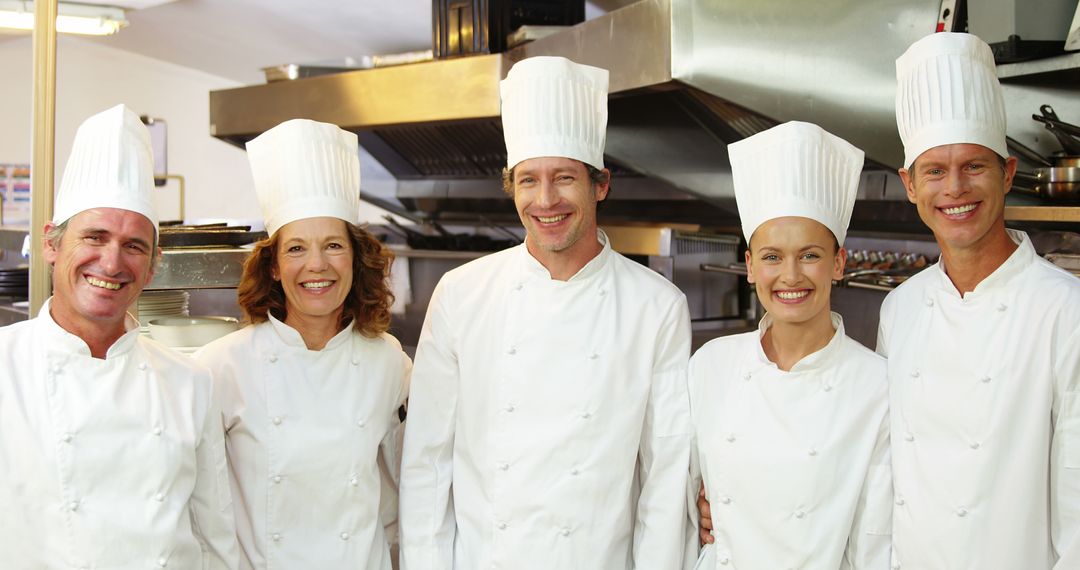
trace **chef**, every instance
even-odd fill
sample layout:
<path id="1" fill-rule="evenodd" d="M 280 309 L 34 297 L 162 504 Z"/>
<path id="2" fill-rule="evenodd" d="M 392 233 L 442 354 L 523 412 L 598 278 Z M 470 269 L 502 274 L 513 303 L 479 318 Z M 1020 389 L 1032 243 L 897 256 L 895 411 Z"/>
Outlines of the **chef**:
<path id="1" fill-rule="evenodd" d="M 502 84 L 503 122 L 508 158 L 504 178 L 527 234 L 525 244 L 467 264 L 444 275 L 433 294 L 417 350 L 403 460 L 401 494 L 403 569 L 666 569 L 681 568 L 687 517 L 685 496 L 690 443 L 685 375 L 691 340 L 687 305 L 682 292 L 658 275 L 614 252 L 596 221 L 596 207 L 610 192 L 603 160 L 607 111 L 608 71 L 554 57 L 534 57 L 515 64 Z"/>
<path id="2" fill-rule="evenodd" d="M 387 280 L 392 255 L 374 236 L 358 226 L 360 211 L 360 177 L 358 137 L 331 124 L 299 119 L 278 124 L 246 145 L 269 238 L 257 244 L 245 266 L 238 292 L 240 305 L 251 325 L 203 347 L 193 357 L 210 368 L 219 382 L 236 506 L 236 519 L 244 569 L 391 570 L 390 544 L 395 532 L 401 420 L 397 413 L 407 394 L 410 361 L 395 338 L 387 333 L 393 299 Z"/>
<path id="3" fill-rule="evenodd" d="M 212 397 L 213 388 L 208 370 L 140 335 L 138 322 L 125 312 L 152 278 L 158 255 L 156 217 L 152 204 L 153 174 L 149 134 L 135 113 L 121 105 L 88 118 L 77 132 L 56 201 L 54 220 L 46 224 L 42 255 L 51 266 L 55 291 L 36 318 L 0 329 L 0 346 L 5 357 L 0 363 L 0 555 L 4 569 L 128 569 L 167 568 L 236 569 L 238 558 L 220 413 Z"/>
<path id="4" fill-rule="evenodd" d="M 897 121 L 906 154 L 900 173 L 910 199 L 940 246 L 942 259 L 890 293 L 882 306 L 878 350 L 888 357 L 895 485 L 894 568 L 923 568 L 1027 570 L 1080 569 L 1080 281 L 1037 256 L 1026 233 L 1006 229 L 1003 217 L 1004 200 L 1016 169 L 1016 159 L 1007 155 L 1004 105 L 990 47 L 973 35 L 940 32 L 915 42 L 897 61 Z"/>
<path id="5" fill-rule="evenodd" d="M 832 280 L 842 278 L 846 257 L 843 245 L 859 183 L 864 152 L 815 125 L 791 121 L 728 146 L 736 198 L 748 249 L 745 255 L 749 279 L 766 311 L 757 331 L 715 339 L 696 351 L 689 364 L 689 389 L 697 452 L 691 468 L 697 478 L 702 478 L 712 510 L 713 543 L 706 546 L 697 567 L 701 569 L 887 569 L 889 564 L 892 491 L 889 462 L 888 386 L 884 359 L 845 335 L 841 316 L 830 311 Z"/>

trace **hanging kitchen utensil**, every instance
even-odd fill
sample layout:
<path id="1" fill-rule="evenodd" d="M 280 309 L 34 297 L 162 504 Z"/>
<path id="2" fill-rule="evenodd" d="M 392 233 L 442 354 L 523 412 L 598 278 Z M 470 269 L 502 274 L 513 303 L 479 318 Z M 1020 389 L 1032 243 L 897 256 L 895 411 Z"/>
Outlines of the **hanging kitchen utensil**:
<path id="1" fill-rule="evenodd" d="M 1006 140 L 1008 148 L 1012 149 L 1018 155 L 1034 164 L 1040 165 L 1044 167 L 1051 167 L 1055 165 L 1036 151 L 1007 135 Z"/>
<path id="2" fill-rule="evenodd" d="M 1045 118 L 1051 121 L 1043 121 L 1045 126 L 1058 140 L 1066 154 L 1071 155 L 1080 155 L 1080 141 L 1075 138 L 1070 134 L 1059 127 L 1057 125 L 1062 123 L 1056 113 L 1050 105 L 1046 104 L 1040 106 L 1040 111 Z"/>

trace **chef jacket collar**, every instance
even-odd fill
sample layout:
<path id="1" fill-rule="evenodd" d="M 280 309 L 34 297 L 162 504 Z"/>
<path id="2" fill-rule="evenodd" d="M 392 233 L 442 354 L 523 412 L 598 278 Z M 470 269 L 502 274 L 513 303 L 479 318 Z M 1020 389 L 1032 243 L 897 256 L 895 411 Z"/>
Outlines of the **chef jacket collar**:
<path id="1" fill-rule="evenodd" d="M 73 354 L 88 357 L 92 356 L 90 349 L 83 339 L 62 328 L 52 317 L 50 311 L 51 297 L 45 301 L 40 310 L 37 320 L 40 325 L 40 330 L 48 339 L 47 347 L 51 351 Z M 124 323 L 125 334 L 115 341 L 108 349 L 106 355 L 106 360 L 128 352 L 135 344 L 140 333 L 140 324 L 130 313 L 126 313 Z"/>
<path id="2" fill-rule="evenodd" d="M 830 312 L 831 321 L 835 329 L 834 335 L 826 346 L 802 358 L 791 368 L 790 373 L 805 372 L 823 368 L 833 365 L 834 356 L 839 354 L 845 334 L 842 316 L 835 312 Z M 759 322 L 758 331 L 757 355 L 760 364 L 777 368 L 775 363 L 770 360 L 765 353 L 760 341 L 768 329 L 774 323 L 770 314 L 766 313 Z"/>
<path id="3" fill-rule="evenodd" d="M 268 313 L 268 319 L 271 325 L 278 338 L 286 345 L 291 347 L 300 348 L 307 350 L 307 346 L 301 334 L 296 329 L 277 319 L 273 315 Z M 329 340 L 322 350 L 330 350 L 347 341 L 351 335 L 353 327 L 351 323 Z"/>
<path id="4" fill-rule="evenodd" d="M 579 282 L 584 281 L 599 273 L 605 265 L 611 254 L 611 249 L 608 237 L 602 230 L 597 229 L 597 239 L 603 246 L 601 252 L 592 259 L 576 273 L 566 281 L 569 282 Z M 524 252 L 524 270 L 527 276 L 551 280 L 550 273 L 538 260 L 529 253 L 524 243 L 520 246 Z"/>
<path id="5" fill-rule="evenodd" d="M 963 297 L 970 298 L 988 294 L 1006 287 L 1013 277 L 1022 273 L 1033 261 L 1037 254 L 1029 238 L 1025 232 L 1007 229 L 1008 235 L 1019 247 L 996 269 L 972 290 Z M 938 272 L 940 288 L 957 298 L 962 297 L 947 274 L 943 259 L 935 266 Z"/>

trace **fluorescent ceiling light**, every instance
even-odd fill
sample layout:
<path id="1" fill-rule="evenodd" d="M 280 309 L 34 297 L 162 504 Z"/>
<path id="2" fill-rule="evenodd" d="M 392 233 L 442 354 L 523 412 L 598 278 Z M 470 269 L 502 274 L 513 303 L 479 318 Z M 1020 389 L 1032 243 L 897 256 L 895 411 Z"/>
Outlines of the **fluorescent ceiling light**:
<path id="1" fill-rule="evenodd" d="M 59 2 L 56 26 L 58 32 L 88 35 L 110 35 L 129 25 L 122 9 L 111 7 L 76 4 Z M 35 18 L 33 1 L 13 0 L 0 0 L 0 28 L 27 30 L 33 30 Z"/>

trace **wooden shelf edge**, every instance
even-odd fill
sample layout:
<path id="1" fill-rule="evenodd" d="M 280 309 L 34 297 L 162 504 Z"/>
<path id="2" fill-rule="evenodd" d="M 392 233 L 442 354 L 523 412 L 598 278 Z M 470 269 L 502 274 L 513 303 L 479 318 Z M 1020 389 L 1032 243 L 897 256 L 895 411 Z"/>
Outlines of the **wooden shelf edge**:
<path id="1" fill-rule="evenodd" d="M 1006 206 L 1004 212 L 1006 221 L 1064 222 L 1080 222 L 1080 206 Z"/>

